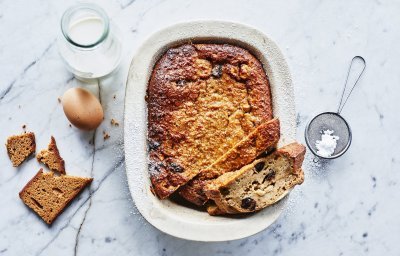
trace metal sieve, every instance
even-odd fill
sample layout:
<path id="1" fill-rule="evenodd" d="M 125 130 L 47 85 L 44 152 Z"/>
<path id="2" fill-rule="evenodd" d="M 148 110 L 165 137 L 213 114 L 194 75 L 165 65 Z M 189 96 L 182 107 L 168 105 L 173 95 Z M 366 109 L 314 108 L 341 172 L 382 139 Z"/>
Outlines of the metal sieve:
<path id="1" fill-rule="evenodd" d="M 314 155 L 324 159 L 333 159 L 339 157 L 345 153 L 350 146 L 352 138 L 352 134 L 350 126 L 340 114 L 350 95 L 357 84 L 366 67 L 366 63 L 363 57 L 359 56 L 355 56 L 351 61 L 348 71 L 345 83 L 337 112 L 327 112 L 321 113 L 314 117 L 307 125 L 305 129 L 305 136 L 306 144 Z M 316 141 L 321 139 L 322 132 L 329 129 L 334 131 L 333 135 L 338 136 L 337 144 L 333 154 L 330 157 L 317 155 Z M 355 81 L 353 85 L 349 90 L 346 97 L 345 96 L 346 90 L 350 75 L 354 76 L 355 74 L 359 74 L 354 77 Z M 353 63 L 357 63 L 362 66 L 358 67 L 362 69 L 359 73 L 354 71 Z"/>

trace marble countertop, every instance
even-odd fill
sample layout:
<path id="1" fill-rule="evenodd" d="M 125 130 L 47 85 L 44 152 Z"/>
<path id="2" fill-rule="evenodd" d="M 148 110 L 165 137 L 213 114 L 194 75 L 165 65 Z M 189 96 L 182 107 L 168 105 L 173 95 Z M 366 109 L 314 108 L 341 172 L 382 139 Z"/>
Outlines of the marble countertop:
<path id="1" fill-rule="evenodd" d="M 98 93 L 105 111 L 105 120 L 95 132 L 83 132 L 70 126 L 57 99 L 69 88 L 80 84 L 65 68 L 58 54 L 56 41 L 61 13 L 75 1 L 48 1 L 42 0 L 20 1 L 2 0 L 0 4 L 0 138 L 4 143 L 9 135 L 23 132 L 22 126 L 36 134 L 37 149 L 46 148 L 52 134 L 56 137 L 68 173 L 95 177 L 91 187 L 83 192 L 49 228 L 18 199 L 18 192 L 41 167 L 35 160 L 27 161 L 19 168 L 13 168 L 3 147 L 0 158 L 0 255 L 194 255 L 400 255 L 400 147 L 400 118 L 398 114 L 400 93 L 400 30 L 400 4 L 394 0 L 358 1 L 229 1 L 100 0 L 95 2 L 101 5 L 124 34 L 124 58 L 119 71 L 112 76 L 99 81 Z M 249 238 L 231 242 L 207 243 L 181 240 L 162 233 L 146 222 L 137 211 L 129 193 L 125 171 L 123 148 L 123 106 L 126 75 L 132 55 L 144 39 L 161 28 L 178 22 L 201 19 L 214 19 L 234 21 L 252 25 L 275 40 L 287 58 L 295 87 L 299 141 L 304 142 L 304 126 L 313 115 L 323 111 L 336 110 L 349 62 L 354 55 L 363 55 L 367 61 L 367 70 L 342 113 L 352 126 L 353 142 L 347 153 L 339 159 L 315 164 L 308 153 L 305 163 L 306 179 L 303 185 L 296 188 L 290 196 L 288 206 L 276 223 L 266 230 Z M 110 126 L 111 117 L 120 122 L 120 127 Z M 112 136 L 107 140 L 103 140 L 103 130 Z"/>

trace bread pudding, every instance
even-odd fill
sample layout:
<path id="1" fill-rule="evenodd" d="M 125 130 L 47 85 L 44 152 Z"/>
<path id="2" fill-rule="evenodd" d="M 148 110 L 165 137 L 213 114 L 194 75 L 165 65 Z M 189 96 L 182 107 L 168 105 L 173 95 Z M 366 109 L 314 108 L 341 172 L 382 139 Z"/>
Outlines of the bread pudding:
<path id="1" fill-rule="evenodd" d="M 269 84 L 267 77 L 260 62 L 246 50 L 236 46 L 224 44 L 186 44 L 169 50 L 157 62 L 152 73 L 147 89 L 148 121 L 149 168 L 153 190 L 160 199 L 166 198 L 205 169 L 241 140 L 253 131 L 256 127 L 272 118 L 272 108 Z"/>
<path id="2" fill-rule="evenodd" d="M 272 104 L 269 81 L 261 64 L 251 53 L 241 47 L 225 44 L 185 44 L 170 49 L 157 61 L 148 84 L 146 100 L 148 109 L 148 142 L 149 170 L 153 193 L 161 199 L 178 194 L 188 201 L 199 206 L 205 205 L 210 215 L 230 214 L 257 211 L 281 199 L 295 184 L 300 184 L 303 178 L 302 169 L 295 167 L 299 174 L 295 177 L 291 173 L 290 158 L 283 158 L 287 168 L 279 174 L 279 195 L 261 199 L 257 201 L 255 206 L 241 208 L 242 183 L 246 186 L 254 180 L 264 180 L 270 169 L 279 168 L 273 161 L 267 165 L 269 169 L 263 170 L 252 177 L 252 166 L 279 155 L 284 155 L 282 150 L 274 151 L 280 137 L 279 119 L 273 119 Z M 221 184 L 236 184 L 230 193 L 235 194 L 241 193 L 232 206 L 232 202 L 219 193 Z M 269 183 L 265 186 L 259 186 L 257 191 L 247 191 L 246 198 L 257 198 L 253 193 L 264 193 L 266 188 L 271 188 Z M 303 158 L 299 157 L 296 163 L 301 165 Z M 288 191 L 281 192 L 281 184 Z M 264 155 L 263 161 L 256 158 Z M 290 185 L 284 182 L 291 181 Z"/>

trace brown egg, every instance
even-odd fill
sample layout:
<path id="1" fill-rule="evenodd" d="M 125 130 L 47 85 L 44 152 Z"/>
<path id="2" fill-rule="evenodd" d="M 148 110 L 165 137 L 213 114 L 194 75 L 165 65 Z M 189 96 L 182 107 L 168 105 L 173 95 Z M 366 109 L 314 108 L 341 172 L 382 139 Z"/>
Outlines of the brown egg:
<path id="1" fill-rule="evenodd" d="M 82 88 L 76 87 L 77 88 L 72 88 L 66 91 L 62 97 L 62 103 L 64 112 L 66 116 L 71 123 L 78 128 L 85 130 L 92 130 L 98 127 L 103 120 L 103 110 L 101 105 L 97 98 L 90 92 Z"/>

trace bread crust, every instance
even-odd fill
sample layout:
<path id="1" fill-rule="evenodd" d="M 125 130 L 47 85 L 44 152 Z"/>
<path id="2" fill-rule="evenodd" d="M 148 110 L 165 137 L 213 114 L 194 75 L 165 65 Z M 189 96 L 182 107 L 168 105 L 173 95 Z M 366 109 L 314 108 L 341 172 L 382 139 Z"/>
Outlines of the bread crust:
<path id="1" fill-rule="evenodd" d="M 304 146 L 296 142 L 287 145 L 277 150 L 277 154 L 285 155 L 287 157 L 291 159 L 292 159 L 292 163 L 293 173 L 296 174 L 302 174 L 302 170 L 301 167 L 304 160 L 306 150 Z"/>
<path id="2" fill-rule="evenodd" d="M 264 122 L 272 119 L 272 105 L 268 80 L 260 62 L 246 50 L 235 46 L 224 44 L 186 44 L 168 50 L 155 65 L 147 89 L 149 164 L 149 171 L 153 188 L 158 197 L 162 199 L 167 197 L 198 174 L 203 169 L 221 156 L 230 148 Z"/>

